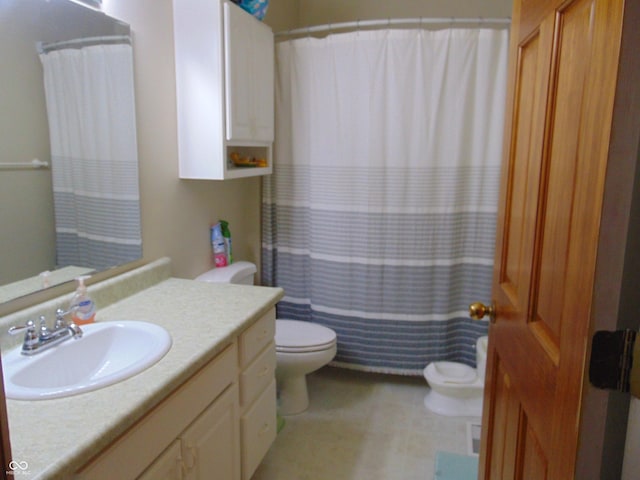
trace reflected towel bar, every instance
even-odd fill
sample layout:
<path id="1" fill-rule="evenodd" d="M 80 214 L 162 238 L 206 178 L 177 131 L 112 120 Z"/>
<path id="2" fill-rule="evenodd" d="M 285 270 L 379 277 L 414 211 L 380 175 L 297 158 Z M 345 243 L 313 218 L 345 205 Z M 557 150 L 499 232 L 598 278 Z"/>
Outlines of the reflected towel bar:
<path id="1" fill-rule="evenodd" d="M 0 163 L 0 169 L 36 169 L 45 168 L 49 167 L 49 163 L 45 161 L 42 161 L 38 159 L 34 159 L 30 162 L 14 162 Z"/>

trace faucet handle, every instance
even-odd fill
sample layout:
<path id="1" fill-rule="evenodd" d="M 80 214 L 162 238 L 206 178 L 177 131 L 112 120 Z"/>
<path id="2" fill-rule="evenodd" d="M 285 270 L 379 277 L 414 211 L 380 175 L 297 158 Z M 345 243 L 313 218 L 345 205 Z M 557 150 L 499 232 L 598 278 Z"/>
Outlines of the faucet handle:
<path id="1" fill-rule="evenodd" d="M 61 309 L 57 309 L 55 313 L 55 318 L 54 329 L 58 329 L 63 328 L 65 327 L 67 323 L 64 318 L 65 314 L 69 312 L 65 312 Z"/>
<path id="2" fill-rule="evenodd" d="M 35 324 L 32 320 L 28 320 L 25 325 L 19 326 L 13 326 L 9 328 L 8 333 L 11 335 L 16 335 L 26 330 L 28 334 L 29 333 L 35 333 Z"/>
<path id="3" fill-rule="evenodd" d="M 46 321 L 45 315 L 41 315 L 39 318 L 39 330 L 40 336 L 44 336 L 49 335 L 50 331 L 47 326 Z"/>
<path id="4" fill-rule="evenodd" d="M 22 352 L 34 350 L 37 345 L 39 341 L 39 336 L 36 330 L 35 324 L 31 319 L 23 326 L 13 326 L 9 328 L 8 333 L 11 335 L 15 335 L 20 333 L 26 330 L 24 338 Z"/>
<path id="5" fill-rule="evenodd" d="M 55 329 L 67 327 L 68 323 L 64 318 L 64 317 L 68 315 L 77 309 L 75 306 L 66 311 L 60 308 L 56 310 L 55 315 Z"/>
<path id="6" fill-rule="evenodd" d="M 82 329 L 72 320 L 71 322 L 68 322 L 63 318 L 76 310 L 77 310 L 78 306 L 72 306 L 69 310 L 65 311 L 61 309 L 56 309 L 56 322 L 55 327 L 56 329 L 65 328 L 69 329 L 72 335 L 72 337 L 77 339 L 82 337 L 83 333 Z"/>

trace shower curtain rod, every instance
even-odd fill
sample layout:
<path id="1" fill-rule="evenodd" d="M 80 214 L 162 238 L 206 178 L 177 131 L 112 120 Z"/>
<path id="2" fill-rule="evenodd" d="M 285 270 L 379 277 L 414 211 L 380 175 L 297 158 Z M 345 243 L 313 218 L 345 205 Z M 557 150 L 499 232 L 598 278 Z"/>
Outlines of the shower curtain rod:
<path id="1" fill-rule="evenodd" d="M 416 25 L 420 26 L 464 24 L 501 25 L 508 27 L 511 22 L 511 18 L 485 18 L 481 17 L 469 18 L 414 18 L 394 19 L 364 20 L 336 23 L 330 23 L 323 25 L 305 27 L 291 30 L 287 30 L 275 33 L 275 36 L 284 36 L 317 33 L 345 29 L 358 29 L 362 27 L 392 26 L 403 25 Z"/>
<path id="2" fill-rule="evenodd" d="M 87 46 L 103 44 L 107 43 L 112 44 L 120 44 L 118 43 L 130 44 L 131 40 L 129 35 L 113 35 L 111 36 L 105 36 L 87 37 L 63 41 L 51 43 L 37 42 L 37 50 L 39 54 L 46 53 L 52 51 L 69 47 L 76 48 L 81 48 Z"/>

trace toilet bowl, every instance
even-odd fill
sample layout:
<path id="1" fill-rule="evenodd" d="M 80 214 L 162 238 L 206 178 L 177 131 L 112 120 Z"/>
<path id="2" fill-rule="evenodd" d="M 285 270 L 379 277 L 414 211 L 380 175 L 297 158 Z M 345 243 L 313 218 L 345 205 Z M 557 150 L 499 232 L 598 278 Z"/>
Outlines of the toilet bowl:
<path id="1" fill-rule="evenodd" d="M 476 342 L 476 369 L 462 363 L 445 361 L 431 362 L 424 370 L 424 376 L 430 388 L 424 399 L 424 403 L 427 408 L 437 414 L 448 416 L 471 416 L 478 417 L 482 415 L 482 404 L 488 337 L 484 336 L 478 338 Z"/>
<path id="2" fill-rule="evenodd" d="M 336 333 L 329 328 L 308 322 L 294 320 L 276 319 L 276 331 L 275 335 L 276 353 L 276 378 L 278 395 L 279 413 L 283 415 L 291 415 L 304 412 L 308 407 L 309 400 L 306 382 L 306 375 L 326 365 L 335 357 L 337 349 L 337 342 Z M 256 269 L 255 265 L 249 262 L 239 261 L 225 267 L 213 269 L 197 277 L 195 280 L 216 283 L 226 283 L 252 285 Z"/>
<path id="3" fill-rule="evenodd" d="M 276 373 L 277 389 L 279 393 L 279 411 L 281 415 L 291 415 L 303 412 L 308 408 L 309 402 L 306 381 L 306 375 L 315 371 L 329 363 L 335 357 L 337 350 L 337 340 L 335 331 L 323 326 L 303 321 L 277 319 L 275 339 L 276 347 Z"/>

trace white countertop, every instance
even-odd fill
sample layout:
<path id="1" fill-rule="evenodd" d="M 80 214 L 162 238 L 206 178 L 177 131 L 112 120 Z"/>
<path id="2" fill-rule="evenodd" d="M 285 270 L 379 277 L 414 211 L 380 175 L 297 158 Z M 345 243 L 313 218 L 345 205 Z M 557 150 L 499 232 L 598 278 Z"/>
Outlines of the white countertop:
<path id="1" fill-rule="evenodd" d="M 27 466 L 20 476 L 34 479 L 69 478 L 92 457 L 100 452 L 230 343 L 245 328 L 269 310 L 283 296 L 283 291 L 278 288 L 215 284 L 170 278 L 98 311 L 97 321 L 137 320 L 155 323 L 167 329 L 172 337 L 172 347 L 160 361 L 143 372 L 119 383 L 91 392 L 65 398 L 37 401 L 7 400 L 7 407 L 13 460 Z"/>

